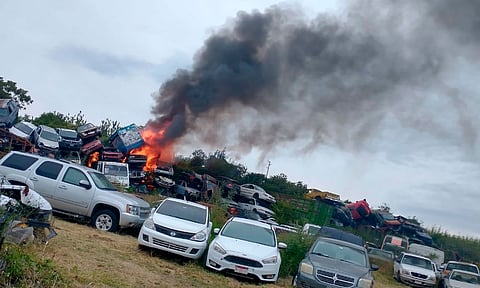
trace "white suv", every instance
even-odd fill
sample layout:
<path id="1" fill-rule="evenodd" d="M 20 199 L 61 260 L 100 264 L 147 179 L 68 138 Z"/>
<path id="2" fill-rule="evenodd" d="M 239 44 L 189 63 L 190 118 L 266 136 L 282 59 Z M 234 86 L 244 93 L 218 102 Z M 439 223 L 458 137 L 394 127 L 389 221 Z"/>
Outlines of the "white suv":
<path id="1" fill-rule="evenodd" d="M 435 272 L 433 269 L 434 266 L 433 263 L 429 258 L 409 253 L 402 252 L 394 261 L 394 266 L 393 277 L 398 281 L 404 283 L 408 285 L 413 285 L 416 287 L 434 287 L 436 283 L 436 277 Z"/>
<path id="2" fill-rule="evenodd" d="M 146 246 L 176 254 L 185 257 L 193 259 L 197 259 L 201 257 L 206 249 L 208 240 L 212 226 L 210 219 L 208 207 L 200 204 L 183 200 L 172 198 L 165 198 L 161 203 L 144 223 L 138 236 L 138 242 L 140 246 Z"/>
<path id="3" fill-rule="evenodd" d="M 98 171 L 76 164 L 37 155 L 15 151 L 11 151 L 0 159 L 0 177 L 4 177 L 10 184 L 27 185 L 49 201 L 55 212 L 81 219 L 91 221 L 92 226 L 98 229 L 113 232 L 125 227 L 140 227 L 151 212 L 150 204 L 132 194 L 119 192 L 105 176 Z"/>

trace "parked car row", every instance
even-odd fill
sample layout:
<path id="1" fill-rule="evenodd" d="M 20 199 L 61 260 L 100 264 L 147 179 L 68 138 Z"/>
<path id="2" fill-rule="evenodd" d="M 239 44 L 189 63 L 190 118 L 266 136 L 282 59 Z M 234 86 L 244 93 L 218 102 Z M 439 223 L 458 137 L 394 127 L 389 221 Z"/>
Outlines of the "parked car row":
<path id="1" fill-rule="evenodd" d="M 220 228 L 213 228 L 215 236 L 208 246 L 209 238 L 212 228 L 208 206 L 185 200 L 173 198 L 167 198 L 162 201 L 143 225 L 138 236 L 138 244 L 142 247 L 148 247 L 176 254 L 191 259 L 199 259 L 206 252 L 205 266 L 215 271 L 228 272 L 266 282 L 275 282 L 278 278 L 281 262 L 280 249 L 285 249 L 287 245 L 277 240 L 275 229 L 269 224 L 249 219 L 238 217 L 232 217 Z"/>

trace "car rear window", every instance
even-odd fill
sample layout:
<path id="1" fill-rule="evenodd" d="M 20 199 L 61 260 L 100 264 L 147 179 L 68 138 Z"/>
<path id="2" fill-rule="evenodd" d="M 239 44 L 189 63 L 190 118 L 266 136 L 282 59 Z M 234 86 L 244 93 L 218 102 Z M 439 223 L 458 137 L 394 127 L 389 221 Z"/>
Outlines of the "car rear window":
<path id="1" fill-rule="evenodd" d="M 184 203 L 172 201 L 164 201 L 159 207 L 156 212 L 156 213 L 177 218 L 189 221 L 200 224 L 206 224 L 207 218 L 207 209 L 205 209 Z"/>
<path id="2" fill-rule="evenodd" d="M 39 159 L 32 157 L 31 157 L 27 155 L 17 154 L 12 154 L 0 165 L 15 169 L 24 171 L 30 167 L 34 163 Z"/>

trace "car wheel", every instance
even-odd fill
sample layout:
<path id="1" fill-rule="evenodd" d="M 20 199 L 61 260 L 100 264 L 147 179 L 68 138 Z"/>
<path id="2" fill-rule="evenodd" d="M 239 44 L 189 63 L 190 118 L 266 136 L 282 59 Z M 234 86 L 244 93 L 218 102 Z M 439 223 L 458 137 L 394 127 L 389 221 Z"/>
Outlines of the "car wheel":
<path id="1" fill-rule="evenodd" d="M 253 195 L 254 199 L 259 200 L 259 195 L 260 194 L 256 193 Z"/>
<path id="2" fill-rule="evenodd" d="M 93 227 L 100 230 L 110 232 L 116 232 L 118 229 L 118 218 L 116 214 L 110 210 L 100 210 L 92 217 L 92 221 L 91 223 Z"/>

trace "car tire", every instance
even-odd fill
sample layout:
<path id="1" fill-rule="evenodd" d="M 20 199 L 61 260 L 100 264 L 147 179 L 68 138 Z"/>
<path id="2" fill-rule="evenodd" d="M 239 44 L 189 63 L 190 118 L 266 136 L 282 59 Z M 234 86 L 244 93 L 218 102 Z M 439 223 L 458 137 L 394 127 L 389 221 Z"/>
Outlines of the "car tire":
<path id="1" fill-rule="evenodd" d="M 259 200 L 259 194 L 257 193 L 256 192 L 253 196 L 253 197 L 255 200 Z"/>
<path id="2" fill-rule="evenodd" d="M 118 229 L 118 217 L 113 211 L 105 209 L 106 210 L 100 210 L 96 212 L 92 218 L 91 223 L 91 225 L 95 228 L 103 231 L 112 232 L 116 232 Z"/>

